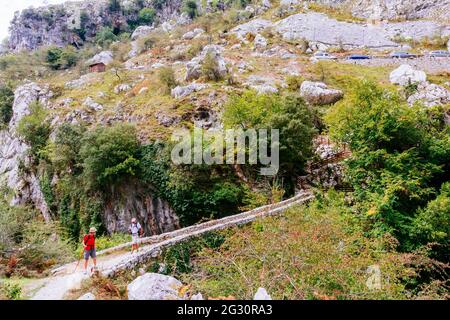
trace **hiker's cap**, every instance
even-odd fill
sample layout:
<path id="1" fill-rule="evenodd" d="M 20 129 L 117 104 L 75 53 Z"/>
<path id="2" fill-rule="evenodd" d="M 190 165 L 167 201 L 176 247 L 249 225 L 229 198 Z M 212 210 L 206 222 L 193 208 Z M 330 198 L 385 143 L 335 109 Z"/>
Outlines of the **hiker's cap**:
<path id="1" fill-rule="evenodd" d="M 89 230 L 89 233 L 95 233 L 97 231 L 95 227 L 91 227 Z"/>

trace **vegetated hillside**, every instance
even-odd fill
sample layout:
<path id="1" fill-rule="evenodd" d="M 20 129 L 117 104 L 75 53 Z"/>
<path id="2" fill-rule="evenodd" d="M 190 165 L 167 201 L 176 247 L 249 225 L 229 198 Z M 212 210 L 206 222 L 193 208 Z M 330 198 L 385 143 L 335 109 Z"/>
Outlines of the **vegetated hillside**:
<path id="1" fill-rule="evenodd" d="M 69 39 L 74 31 L 61 28 L 71 16 L 57 12 L 61 9 L 72 10 L 73 4 L 26 10 L 12 24 L 12 52 L 0 55 L 0 185 L 4 200 L 0 201 L 1 235 L 1 274 L 10 277 L 43 276 L 50 267 L 72 259 L 81 235 L 91 226 L 98 227 L 103 248 L 123 242 L 131 216 L 137 217 L 148 235 L 162 233 L 205 220 L 218 218 L 287 198 L 304 188 L 354 190 L 346 204 L 338 204 L 353 213 L 329 218 L 343 221 L 327 233 L 382 247 L 385 252 L 377 259 L 367 258 L 378 253 L 376 248 L 355 256 L 355 264 L 338 264 L 345 277 L 332 274 L 330 282 L 316 283 L 323 274 L 304 273 L 313 280 L 302 281 L 289 263 L 284 271 L 295 282 L 272 294 L 278 298 L 310 298 L 326 295 L 351 299 L 353 290 L 363 290 L 362 298 L 402 298 L 424 296 L 442 297 L 448 270 L 448 218 L 450 65 L 448 59 L 411 59 L 414 70 L 399 68 L 403 61 L 376 58 L 407 47 L 416 54 L 446 48 L 450 29 L 434 21 L 397 19 L 370 26 L 354 15 L 348 6 L 319 2 L 305 6 L 303 2 L 219 2 L 206 8 L 193 1 L 177 2 L 135 1 L 138 7 L 129 12 L 120 0 L 99 3 L 85 2 L 81 6 L 93 6 L 83 41 Z M 176 165 L 169 159 L 173 143 L 169 140 L 174 129 L 196 127 L 211 131 L 223 128 L 280 128 L 280 170 L 274 178 L 258 175 L 263 165 Z M 417 250 L 414 256 L 434 267 L 428 271 L 411 266 L 418 276 L 408 282 L 399 278 L 384 292 L 370 293 L 363 288 L 365 263 L 382 263 L 382 269 L 409 271 L 389 262 L 389 258 L 401 260 Z M 182 280 L 198 284 L 198 290 L 208 295 L 232 294 L 238 297 L 249 297 L 257 280 L 242 289 L 206 282 L 189 273 Z M 327 51 L 341 59 L 352 53 L 373 55 L 374 59 L 363 61 L 316 61 L 310 57 L 317 51 Z M 317 214 L 318 222 L 327 210 L 335 210 L 334 203 L 318 201 L 324 208 Z M 326 257 L 331 247 L 322 247 L 311 253 L 313 257 Z M 99 62 L 105 64 L 105 72 L 93 72 L 89 67 Z M 202 274 L 206 271 L 201 259 L 192 266 Z M 17 297 L 17 286 L 6 290 L 9 298 Z M 235 277 L 233 269 L 223 267 L 225 277 Z M 48 240 L 55 244 L 51 251 L 43 250 Z M 396 239 L 389 248 L 385 247 L 385 239 Z M 94 17 L 99 11 L 107 12 L 101 20 Z M 42 24 L 42 19 L 52 20 L 50 25 Z M 345 231 L 349 225 L 354 229 L 349 235 Z M 285 255 L 294 255 L 287 247 Z M 33 38 L 42 33 L 42 40 Z M 16 52 L 26 48 L 36 50 Z"/>

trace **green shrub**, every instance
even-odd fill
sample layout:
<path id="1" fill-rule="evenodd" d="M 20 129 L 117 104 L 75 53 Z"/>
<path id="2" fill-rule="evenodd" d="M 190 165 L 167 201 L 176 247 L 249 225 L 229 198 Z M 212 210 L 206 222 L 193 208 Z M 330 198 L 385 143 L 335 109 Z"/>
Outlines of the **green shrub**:
<path id="1" fill-rule="evenodd" d="M 51 69 L 56 70 L 65 69 L 69 68 L 73 66 L 77 63 L 78 59 L 78 55 L 76 51 L 73 47 L 69 46 L 65 48 L 53 47 L 48 48 L 46 52 L 46 62 L 50 67 Z"/>
<path id="2" fill-rule="evenodd" d="M 193 19 L 197 17 L 198 16 L 198 12 L 197 3 L 193 0 L 186 0 L 183 5 L 183 12 L 187 13 L 190 18 Z"/>
<path id="3" fill-rule="evenodd" d="M 347 143 L 352 151 L 352 155 L 346 162 L 347 179 L 355 189 L 354 195 L 369 229 L 375 234 L 392 233 L 400 242 L 400 247 L 404 250 L 414 249 L 420 244 L 411 238 L 411 229 L 419 208 L 426 206 L 428 201 L 433 199 L 433 195 L 437 193 L 442 184 L 447 181 L 450 173 L 450 136 L 448 128 L 442 123 L 443 111 L 438 109 L 429 109 L 419 106 L 411 107 L 396 94 L 382 89 L 373 83 L 363 82 L 349 100 L 335 106 L 326 117 L 332 137 L 343 143 Z M 415 223 L 426 222 L 427 228 L 438 226 L 431 219 L 434 213 L 437 219 L 441 214 L 446 215 L 445 211 L 433 213 L 434 209 L 428 208 L 420 214 Z M 443 230 L 437 229 L 435 229 L 437 235 Z"/>
<path id="4" fill-rule="evenodd" d="M 156 11 L 152 8 L 144 8 L 139 12 L 138 16 L 139 22 L 140 24 L 149 25 L 153 24 L 154 21 L 156 16 Z"/>
<path id="5" fill-rule="evenodd" d="M 13 114 L 13 110 L 12 110 L 14 98 L 14 93 L 10 87 L 4 84 L 0 84 L 0 129 L 9 123 L 11 119 Z"/>
<path id="6" fill-rule="evenodd" d="M 80 155 L 83 160 L 83 174 L 85 185 L 88 189 L 106 188 L 114 184 L 126 176 L 134 176 L 139 163 L 136 157 L 139 145 L 136 134 L 136 130 L 133 126 L 126 124 L 119 124 L 112 127 L 100 127 L 91 132 L 87 133 L 82 140 Z"/>
<path id="7" fill-rule="evenodd" d="M 212 53 L 207 53 L 201 67 L 202 74 L 207 80 L 216 81 L 221 80 L 221 76 L 219 72 L 219 69 L 218 62 L 214 57 Z"/>
<path id="8" fill-rule="evenodd" d="M 103 27 L 97 32 L 95 40 L 96 44 L 102 47 L 108 47 L 112 42 L 117 41 L 118 37 L 113 32 L 112 28 L 108 27 Z"/>
<path id="9" fill-rule="evenodd" d="M 4 283 L 1 288 L 5 297 L 10 300 L 21 300 L 22 294 L 22 289 L 19 284 L 8 283 Z"/>
<path id="10" fill-rule="evenodd" d="M 45 158 L 46 156 L 45 148 L 51 131 L 50 123 L 46 120 L 47 112 L 40 103 L 36 102 L 30 105 L 30 114 L 23 117 L 20 121 L 17 130 L 19 134 L 30 146 L 30 153 L 36 160 Z"/>
<path id="11" fill-rule="evenodd" d="M 166 94 L 169 94 L 171 90 L 172 89 L 177 86 L 177 82 L 176 80 L 174 71 L 172 67 L 164 67 L 159 69 L 158 75 L 159 81 L 163 84 Z"/>

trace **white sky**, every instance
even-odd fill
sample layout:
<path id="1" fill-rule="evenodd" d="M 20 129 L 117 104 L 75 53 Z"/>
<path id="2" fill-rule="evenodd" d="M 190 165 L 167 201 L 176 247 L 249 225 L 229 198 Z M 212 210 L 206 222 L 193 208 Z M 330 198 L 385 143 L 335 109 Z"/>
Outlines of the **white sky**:
<path id="1" fill-rule="evenodd" d="M 31 6 L 38 7 L 47 4 L 56 4 L 65 2 L 68 0 L 0 0 L 0 41 L 8 36 L 8 29 L 10 21 L 14 18 L 14 12 L 17 11 L 22 10 Z"/>

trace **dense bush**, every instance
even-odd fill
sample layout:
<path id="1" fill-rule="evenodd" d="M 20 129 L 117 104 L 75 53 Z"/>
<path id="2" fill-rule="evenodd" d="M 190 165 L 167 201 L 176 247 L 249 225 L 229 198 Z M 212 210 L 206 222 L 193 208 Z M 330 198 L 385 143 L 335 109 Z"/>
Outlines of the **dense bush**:
<path id="1" fill-rule="evenodd" d="M 172 89 L 177 86 L 177 82 L 176 80 L 174 71 L 172 67 L 163 67 L 159 69 L 158 73 L 158 77 L 164 88 L 166 94 L 169 94 L 171 90 Z"/>
<path id="2" fill-rule="evenodd" d="M 153 24 L 154 21 L 156 16 L 156 11 L 152 8 L 144 8 L 139 12 L 138 16 L 138 20 L 140 24 L 149 25 Z"/>
<path id="3" fill-rule="evenodd" d="M 87 189 L 105 188 L 113 185 L 126 175 L 135 175 L 139 162 L 137 155 L 139 144 L 137 140 L 136 131 L 134 127 L 126 124 L 120 124 L 112 127 L 100 127 L 91 132 L 89 132 L 83 137 L 80 155 L 83 160 L 83 176 Z"/>
<path id="4" fill-rule="evenodd" d="M 95 40 L 96 44 L 102 47 L 107 47 L 112 43 L 118 39 L 118 37 L 114 33 L 112 28 L 108 27 L 103 27 L 97 32 Z"/>
<path id="5" fill-rule="evenodd" d="M 11 88 L 7 85 L 3 84 L 0 84 L 0 129 L 4 126 L 8 124 L 11 119 L 13 114 L 13 110 L 12 110 L 14 98 L 14 93 Z"/>
<path id="6" fill-rule="evenodd" d="M 289 180 L 297 174 L 302 173 L 305 164 L 312 154 L 312 141 L 315 131 L 313 124 L 313 115 L 302 99 L 294 95 L 292 96 L 281 97 L 277 95 L 270 95 L 258 94 L 253 91 L 247 91 L 240 95 L 232 97 L 225 107 L 223 117 L 224 123 L 226 128 L 259 129 L 278 129 L 280 133 L 280 167 L 279 176 L 289 178 L 285 180 L 287 191 L 290 193 L 293 186 Z"/>
<path id="7" fill-rule="evenodd" d="M 17 130 L 19 134 L 25 141 L 30 147 L 30 153 L 35 160 L 41 159 L 46 157 L 45 149 L 51 130 L 50 123 L 46 120 L 47 112 L 40 103 L 36 102 L 30 105 L 30 114 L 23 117 L 20 121 Z"/>
<path id="8" fill-rule="evenodd" d="M 149 145 L 143 146 L 141 150 L 140 167 L 140 179 L 145 183 L 154 186 L 158 195 L 168 201 L 177 213 L 180 218 L 183 225 L 189 225 L 197 222 L 203 218 L 218 218 L 238 212 L 243 198 L 243 188 L 233 180 L 233 174 L 230 169 L 224 166 L 199 166 L 173 167 L 170 158 L 170 147 L 155 143 Z"/>
<path id="9" fill-rule="evenodd" d="M 46 52 L 46 62 L 50 67 L 51 69 L 56 70 L 65 69 L 69 68 L 73 66 L 77 63 L 78 59 L 78 55 L 76 51 L 73 47 L 69 46 L 65 48 L 53 47 L 48 48 Z"/>
<path id="10" fill-rule="evenodd" d="M 41 220 L 38 214 L 27 208 L 18 206 L 12 207 L 2 200 L 0 200 L 0 257 L 10 262 L 5 266 L 0 265 L 0 276 L 4 274 L 10 276 L 16 273 L 25 274 L 30 270 L 40 272 L 57 263 L 64 262 L 72 258 L 71 251 L 67 243 L 57 236 L 59 230 L 56 225 L 47 223 Z"/>
<path id="11" fill-rule="evenodd" d="M 332 136 L 339 141 L 348 144 L 353 152 L 347 163 L 347 178 L 355 189 L 355 196 L 367 222 L 375 234 L 388 232 L 394 235 L 400 240 L 401 248 L 405 250 L 412 249 L 420 245 L 411 239 L 411 229 L 414 225 L 428 228 L 437 226 L 434 219 L 442 219 L 441 215 L 448 215 L 448 211 L 435 211 L 446 195 L 443 195 L 423 211 L 419 208 L 427 206 L 427 202 L 433 199 L 443 183 L 450 179 L 450 128 L 443 123 L 443 112 L 439 109 L 428 109 L 420 106 L 410 107 L 395 94 L 381 89 L 374 84 L 366 82 L 360 85 L 351 99 L 332 109 L 327 118 Z M 425 239 L 430 236 L 430 232 L 423 234 Z M 438 234 L 443 230 L 435 229 Z"/>
<path id="12" fill-rule="evenodd" d="M 187 13 L 190 18 L 193 19 L 197 17 L 198 15 L 198 10 L 196 1 L 192 0 L 186 0 L 183 5 L 183 12 Z"/>

